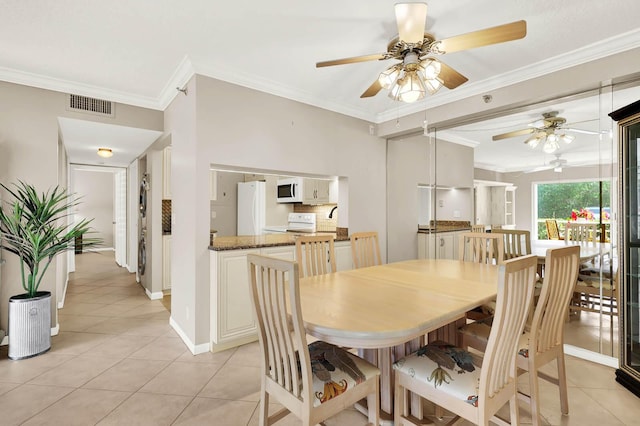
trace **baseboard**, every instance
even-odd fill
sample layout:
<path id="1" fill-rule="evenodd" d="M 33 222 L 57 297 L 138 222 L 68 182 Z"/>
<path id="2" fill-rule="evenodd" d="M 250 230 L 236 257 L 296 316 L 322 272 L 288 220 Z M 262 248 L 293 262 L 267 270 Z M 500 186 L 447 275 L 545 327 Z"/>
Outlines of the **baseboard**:
<path id="1" fill-rule="evenodd" d="M 208 343 L 196 345 L 190 340 L 177 323 L 171 316 L 170 318 L 170 323 L 171 327 L 175 330 L 178 335 L 183 341 L 188 348 L 192 353 L 193 355 L 197 355 L 203 353 L 210 352 L 210 344 Z"/>
<path id="2" fill-rule="evenodd" d="M 66 296 L 66 292 L 68 287 L 69 278 L 68 280 L 68 273 L 67 275 L 64 286 L 63 285 L 62 298 L 58 303 L 57 306 L 58 309 L 62 309 L 64 306 Z"/>
<path id="3" fill-rule="evenodd" d="M 110 251 L 114 252 L 116 250 L 112 247 L 105 247 L 103 248 L 94 248 L 83 250 L 83 253 L 88 252 L 97 252 L 106 251 Z"/>
<path id="4" fill-rule="evenodd" d="M 4 330 L 0 330 L 0 336 L 5 336 L 1 339 L 0 346 L 5 346 L 9 344 L 9 336 L 4 334 Z M 59 331 L 59 325 L 58 323 L 55 327 L 51 328 L 51 336 L 55 336 L 58 335 Z"/>
<path id="5" fill-rule="evenodd" d="M 147 289 L 145 287 L 145 292 L 149 299 L 154 300 L 162 299 L 164 295 L 163 292 L 151 292 Z"/>
<path id="6" fill-rule="evenodd" d="M 565 354 L 596 363 L 607 366 L 613 368 L 619 368 L 619 360 L 613 357 L 601 354 L 582 348 L 571 345 L 565 344 L 564 349 Z"/>

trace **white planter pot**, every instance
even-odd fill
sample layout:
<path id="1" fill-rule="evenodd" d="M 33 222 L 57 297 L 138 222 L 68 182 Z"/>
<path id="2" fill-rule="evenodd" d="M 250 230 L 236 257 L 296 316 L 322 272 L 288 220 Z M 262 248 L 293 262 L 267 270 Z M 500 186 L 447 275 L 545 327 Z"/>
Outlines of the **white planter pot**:
<path id="1" fill-rule="evenodd" d="M 45 352 L 49 350 L 51 346 L 51 292 L 37 292 L 35 298 L 27 298 L 25 294 L 13 296 L 9 299 L 9 345 L 8 358 L 15 360 L 29 358 Z"/>

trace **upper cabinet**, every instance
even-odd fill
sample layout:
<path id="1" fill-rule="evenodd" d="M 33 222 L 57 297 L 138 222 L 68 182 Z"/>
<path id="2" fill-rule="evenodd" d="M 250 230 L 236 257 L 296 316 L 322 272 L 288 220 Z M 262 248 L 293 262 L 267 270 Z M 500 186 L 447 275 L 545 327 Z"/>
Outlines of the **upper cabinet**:
<path id="1" fill-rule="evenodd" d="M 330 180 L 312 179 L 304 179 L 303 188 L 303 198 L 302 203 L 311 205 L 328 204 L 330 201 Z"/>
<path id="2" fill-rule="evenodd" d="M 163 149 L 163 199 L 171 199 L 171 146 L 167 146 L 167 147 Z"/>
<path id="3" fill-rule="evenodd" d="M 476 181 L 475 210 L 475 222 L 479 224 L 492 225 L 511 226 L 515 226 L 515 192 L 517 187 L 507 183 L 483 181 Z"/>

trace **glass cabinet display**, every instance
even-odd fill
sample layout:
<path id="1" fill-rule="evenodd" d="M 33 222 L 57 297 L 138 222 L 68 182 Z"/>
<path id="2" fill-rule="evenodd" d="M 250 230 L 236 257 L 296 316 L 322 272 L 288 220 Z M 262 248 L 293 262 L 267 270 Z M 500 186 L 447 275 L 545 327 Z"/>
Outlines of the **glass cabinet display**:
<path id="1" fill-rule="evenodd" d="M 622 214 L 620 237 L 619 291 L 620 349 L 620 365 L 616 373 L 616 380 L 640 397 L 640 101 L 636 102 L 609 114 L 618 124 L 620 155 L 619 179 L 622 183 L 620 193 L 620 210 Z"/>

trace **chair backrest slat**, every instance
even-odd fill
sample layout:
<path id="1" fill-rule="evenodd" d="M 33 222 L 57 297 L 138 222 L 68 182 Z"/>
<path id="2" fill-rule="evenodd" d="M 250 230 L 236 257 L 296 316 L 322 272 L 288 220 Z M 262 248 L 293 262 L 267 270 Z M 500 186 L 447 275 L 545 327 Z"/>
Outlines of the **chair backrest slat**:
<path id="1" fill-rule="evenodd" d="M 458 260 L 480 263 L 499 264 L 503 262 L 504 258 L 504 244 L 502 235 L 493 233 L 476 233 L 470 232 L 459 235 Z"/>
<path id="2" fill-rule="evenodd" d="M 541 292 L 533 316 L 530 334 L 531 338 L 529 346 L 530 356 L 543 353 L 563 343 L 563 335 L 564 325 L 570 300 L 573 293 L 579 268 L 580 246 L 569 246 L 561 248 L 547 250 L 545 262 L 545 272 Z M 535 354 L 530 354 L 534 350 Z"/>
<path id="3" fill-rule="evenodd" d="M 483 361 L 480 381 L 479 398 L 488 400 L 508 386 L 515 386 L 517 381 L 516 360 L 519 339 L 523 331 L 532 299 L 536 279 L 537 257 L 533 255 L 528 255 L 506 261 L 500 266 L 495 314 Z M 480 406 L 484 405 L 485 401 L 479 401 Z"/>
<path id="4" fill-rule="evenodd" d="M 531 254 L 532 252 L 530 238 L 530 231 L 526 230 L 515 230 L 501 229 L 492 231 L 494 233 L 503 235 L 504 249 L 504 259 L 506 260 L 525 255 Z"/>
<path id="5" fill-rule="evenodd" d="M 300 277 L 305 277 L 325 274 L 335 272 L 336 268 L 334 241 L 333 235 L 327 234 L 328 235 L 308 236 L 300 236 L 296 238 L 296 258 L 299 263 L 299 269 Z"/>
<path id="6" fill-rule="evenodd" d="M 350 238 L 352 250 L 352 256 L 354 267 L 355 268 L 374 266 L 382 264 L 382 263 L 377 232 L 360 232 L 358 233 L 353 233 Z"/>
<path id="7" fill-rule="evenodd" d="M 571 241 L 583 244 L 591 244 L 595 245 L 595 242 L 599 240 L 598 235 L 599 228 L 598 224 L 592 224 L 576 222 L 567 222 L 565 229 L 565 241 L 567 244 Z"/>

